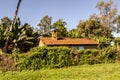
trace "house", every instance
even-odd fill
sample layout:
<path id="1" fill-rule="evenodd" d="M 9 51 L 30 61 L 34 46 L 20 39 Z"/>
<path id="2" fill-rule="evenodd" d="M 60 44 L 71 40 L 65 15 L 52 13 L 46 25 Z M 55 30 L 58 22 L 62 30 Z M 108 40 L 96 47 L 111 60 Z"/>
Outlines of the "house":
<path id="1" fill-rule="evenodd" d="M 83 49 L 81 50 L 86 49 L 97 49 L 98 43 L 95 41 L 91 39 L 85 38 L 58 38 L 57 33 L 58 32 L 54 31 L 52 33 L 52 37 L 41 37 L 39 42 L 39 46 L 68 46 L 68 47 L 80 50 Z"/>

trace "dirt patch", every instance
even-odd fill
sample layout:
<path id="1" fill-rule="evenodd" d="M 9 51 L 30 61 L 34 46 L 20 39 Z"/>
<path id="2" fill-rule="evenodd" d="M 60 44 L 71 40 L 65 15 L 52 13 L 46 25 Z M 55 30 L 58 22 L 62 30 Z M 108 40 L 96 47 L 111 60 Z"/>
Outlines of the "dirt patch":
<path id="1" fill-rule="evenodd" d="M 10 55 L 6 54 L 2 54 L 1 56 L 0 54 L 0 69 L 6 71 L 11 71 L 16 70 L 15 65 L 14 58 Z"/>

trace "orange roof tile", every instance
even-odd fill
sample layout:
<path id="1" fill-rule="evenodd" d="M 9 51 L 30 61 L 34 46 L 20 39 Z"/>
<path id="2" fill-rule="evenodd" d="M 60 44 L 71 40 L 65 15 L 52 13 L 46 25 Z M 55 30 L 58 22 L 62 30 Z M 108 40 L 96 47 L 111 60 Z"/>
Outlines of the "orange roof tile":
<path id="1" fill-rule="evenodd" d="M 85 38 L 63 38 L 56 40 L 54 40 L 50 37 L 44 37 L 39 40 L 41 40 L 47 45 L 79 45 L 92 44 L 98 45 L 99 44 L 95 41 L 91 39 Z"/>

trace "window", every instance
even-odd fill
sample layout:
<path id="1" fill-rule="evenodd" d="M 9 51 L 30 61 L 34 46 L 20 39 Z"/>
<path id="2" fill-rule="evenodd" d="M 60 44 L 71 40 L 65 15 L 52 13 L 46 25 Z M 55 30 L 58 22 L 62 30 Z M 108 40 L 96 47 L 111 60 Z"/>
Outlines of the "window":
<path id="1" fill-rule="evenodd" d="M 79 46 L 78 49 L 80 50 L 84 50 L 84 46 Z"/>
<path id="2" fill-rule="evenodd" d="M 78 50 L 84 50 L 85 49 L 84 46 L 71 46 L 69 47 L 75 50 L 77 49 Z"/>

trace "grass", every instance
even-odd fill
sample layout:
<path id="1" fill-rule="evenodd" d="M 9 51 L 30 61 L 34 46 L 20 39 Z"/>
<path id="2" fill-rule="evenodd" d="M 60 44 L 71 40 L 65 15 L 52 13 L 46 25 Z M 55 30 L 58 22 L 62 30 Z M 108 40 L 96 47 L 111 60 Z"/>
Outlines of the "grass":
<path id="1" fill-rule="evenodd" d="M 36 71 L 30 71 L 14 72 L 4 72 L 0 71 L 0 80 L 120 80 L 120 64 L 98 64 L 94 65 L 90 65 L 74 66 L 66 68 L 54 69 L 44 69 Z"/>

